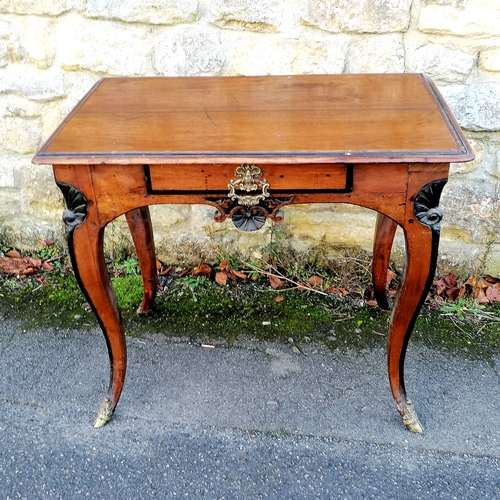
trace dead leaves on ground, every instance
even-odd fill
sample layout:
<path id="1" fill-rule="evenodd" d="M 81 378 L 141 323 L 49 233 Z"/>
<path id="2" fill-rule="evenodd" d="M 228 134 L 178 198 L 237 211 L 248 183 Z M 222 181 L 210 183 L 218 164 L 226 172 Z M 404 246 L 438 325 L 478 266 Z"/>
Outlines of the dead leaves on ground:
<path id="1" fill-rule="evenodd" d="M 283 286 L 284 285 L 284 281 L 277 276 L 270 274 L 272 275 L 268 275 L 268 280 L 270 285 L 273 289 L 277 289 Z"/>
<path id="2" fill-rule="evenodd" d="M 228 260 L 223 259 L 217 267 L 213 268 L 205 263 L 201 263 L 193 269 L 184 268 L 176 273 L 174 266 L 168 266 L 164 271 L 160 262 L 157 261 L 158 276 L 170 276 L 175 275 L 180 278 L 188 276 L 197 277 L 204 277 L 208 279 L 212 279 L 221 286 L 225 286 L 229 280 L 230 280 L 236 283 L 238 279 L 246 280 L 247 275 L 233 268 Z"/>
<path id="3" fill-rule="evenodd" d="M 50 260 L 43 260 L 39 258 L 34 258 L 27 255 L 23 256 L 18 250 L 10 250 L 4 254 L 4 257 L 0 258 L 0 267 L 5 274 L 17 276 L 22 276 L 36 274 L 40 274 L 41 270 L 49 271 L 53 271 L 55 270 L 54 266 L 50 263 Z M 44 246 L 48 248 L 54 244 L 54 242 L 46 242 L 40 239 L 39 242 L 43 242 Z"/>
<path id="4" fill-rule="evenodd" d="M 475 300 L 482 305 L 490 304 L 496 302 L 500 302 L 500 279 L 489 276 L 482 277 L 472 274 L 466 280 L 462 280 L 451 272 L 444 277 L 438 279 L 433 282 L 433 287 L 430 294 L 434 298 L 437 303 L 442 303 L 446 300 L 454 302 L 464 297 L 468 299 Z"/>
<path id="5" fill-rule="evenodd" d="M 219 284 L 223 286 L 227 285 L 227 280 L 230 279 L 236 284 L 238 278 L 243 279 L 247 278 L 246 274 L 242 273 L 235 269 L 233 269 L 229 261 L 225 259 L 220 261 L 219 269 L 215 271 L 215 281 Z"/>
<path id="6" fill-rule="evenodd" d="M 482 305 L 500 302 L 500 279 L 490 276 L 469 275 L 467 279 L 462 279 L 451 272 L 446 275 L 434 280 L 427 298 L 434 300 L 436 304 L 441 305 L 446 301 L 455 302 L 463 298 L 476 301 Z M 314 274 L 304 281 L 295 281 L 275 271 L 269 272 L 255 268 L 251 273 L 265 275 L 271 287 L 278 290 L 288 283 L 298 290 L 358 297 L 363 299 L 368 306 L 377 306 L 371 284 L 364 288 L 359 287 L 361 291 L 328 285 L 323 278 Z M 212 267 L 205 263 L 201 263 L 193 269 L 185 269 L 179 270 L 171 265 L 166 267 L 157 259 L 156 264 L 158 276 L 170 276 L 183 277 L 188 276 L 208 278 L 225 287 L 229 281 L 234 282 L 247 279 L 247 274 L 233 268 L 229 259 L 222 259 L 217 267 Z M 16 250 L 9 250 L 0 259 L 0 270 L 8 275 L 15 276 L 37 275 L 44 271 L 53 271 L 57 269 L 50 263 L 56 259 L 43 259 L 22 254 Z M 394 297 L 397 292 L 397 276 L 395 272 L 389 269 L 386 276 L 385 287 L 388 295 Z M 38 243 L 45 248 L 53 247 L 54 242 L 38 239 Z M 277 303 L 283 301 L 284 297 L 280 294 L 275 299 Z M 35 278 L 42 283 L 43 278 Z"/>
<path id="7" fill-rule="evenodd" d="M 322 285 L 324 280 L 321 277 L 314 275 L 307 280 L 307 284 L 314 287 L 318 287 Z"/>

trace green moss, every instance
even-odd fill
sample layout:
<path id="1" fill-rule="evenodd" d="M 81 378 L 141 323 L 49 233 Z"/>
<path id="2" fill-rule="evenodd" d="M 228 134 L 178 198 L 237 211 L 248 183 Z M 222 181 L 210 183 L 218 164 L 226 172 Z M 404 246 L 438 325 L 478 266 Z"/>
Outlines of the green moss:
<path id="1" fill-rule="evenodd" d="M 20 320 L 24 329 L 51 326 L 60 327 L 86 328 L 96 326 L 97 322 L 89 307 L 85 307 L 86 301 L 79 287 L 75 278 L 72 274 L 56 273 L 48 273 L 44 275 L 46 283 L 42 285 L 33 280 L 19 288 L 4 283 L 5 292 L 0 299 L 0 306 L 3 313 L 8 316 Z"/>
<path id="2" fill-rule="evenodd" d="M 412 336 L 412 342 L 419 344 L 424 344 L 430 347 L 438 348 L 454 355 L 461 355 L 470 359 L 479 359 L 493 362 L 493 354 L 498 352 L 500 344 L 500 327 L 498 310 L 496 320 L 492 314 L 484 317 L 478 316 L 466 316 L 461 320 L 452 316 L 445 316 L 435 311 L 424 309 L 417 320 Z"/>
<path id="3" fill-rule="evenodd" d="M 218 342 L 231 345 L 238 339 L 249 337 L 262 341 L 288 342 L 291 337 L 296 347 L 308 342 L 323 344 L 334 350 L 359 350 L 378 347 L 385 348 L 390 314 L 375 307 L 368 307 L 358 298 L 332 296 L 294 290 L 278 291 L 271 289 L 265 280 L 240 282 L 222 287 L 203 278 L 169 279 L 163 281 L 164 290 L 158 294 L 153 311 L 145 315 L 137 315 L 136 310 L 142 299 L 142 280 L 140 276 L 132 275 L 123 278 L 113 278 L 112 282 L 122 314 L 127 335 L 140 336 L 147 332 L 176 337 L 183 336 L 198 342 Z M 33 277 L 30 285 L 18 286 L 15 281 L 4 281 L 0 289 L 0 314 L 18 319 L 23 328 L 53 327 L 87 329 L 99 326 L 72 274 L 50 273 L 45 275 L 46 284 L 40 286 Z M 411 342 L 435 348 L 474 359 L 493 359 L 493 354 L 498 353 L 500 304 L 488 309 L 488 315 L 466 315 L 461 319 L 454 315 L 447 315 L 424 308 L 416 323 Z M 282 301 L 276 302 L 277 295 L 284 297 Z"/>
<path id="4" fill-rule="evenodd" d="M 262 340 L 287 339 L 291 336 L 299 338 L 314 331 L 328 328 L 331 320 L 332 303 L 328 306 L 313 294 L 306 297 L 305 293 L 291 291 L 286 293 L 282 302 L 276 302 L 277 293 L 259 285 L 243 283 L 236 286 L 222 287 L 204 279 L 203 285 L 198 285 L 195 289 L 178 281 L 173 284 L 167 293 L 160 294 L 157 298 L 155 310 L 140 320 L 144 330 L 173 335 L 186 335 L 211 339 L 224 337 L 230 344 L 242 334 L 250 335 Z M 134 329 L 142 329 L 130 314 L 126 314 L 127 321 L 132 322 Z"/>
<path id="5" fill-rule="evenodd" d="M 124 311 L 136 311 L 141 302 L 143 297 L 142 280 L 141 276 L 135 275 L 131 275 L 121 278 L 112 278 L 112 285 L 116 295 L 119 307 Z"/>

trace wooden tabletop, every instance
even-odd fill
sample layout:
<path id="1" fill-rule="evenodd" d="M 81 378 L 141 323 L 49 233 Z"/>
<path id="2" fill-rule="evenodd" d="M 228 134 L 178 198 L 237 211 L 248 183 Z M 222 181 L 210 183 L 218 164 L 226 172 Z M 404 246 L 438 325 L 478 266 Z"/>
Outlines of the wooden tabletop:
<path id="1" fill-rule="evenodd" d="M 33 162 L 41 164 L 136 163 L 234 163 L 243 162 L 275 163 L 364 162 L 368 163 L 407 162 L 455 162 L 471 160 L 474 155 L 463 134 L 434 84 L 423 75 L 413 74 L 357 75 L 327 75 L 236 77 L 156 77 L 106 78 L 97 83 L 64 121 L 34 157 Z"/>

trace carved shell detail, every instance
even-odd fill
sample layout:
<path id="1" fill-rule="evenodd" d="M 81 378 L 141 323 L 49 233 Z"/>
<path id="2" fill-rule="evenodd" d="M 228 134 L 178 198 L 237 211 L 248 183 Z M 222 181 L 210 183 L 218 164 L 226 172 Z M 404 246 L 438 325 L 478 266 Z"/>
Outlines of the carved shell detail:
<path id="1" fill-rule="evenodd" d="M 284 214 L 280 207 L 292 203 L 294 196 L 290 197 L 276 198 L 270 198 L 259 202 L 259 204 L 250 207 L 241 205 L 229 198 L 221 199 L 205 198 L 206 202 L 216 207 L 218 211 L 214 216 L 214 220 L 219 223 L 223 222 L 226 218 L 231 218 L 234 225 L 239 229 L 245 231 L 255 231 L 263 227 L 267 217 L 276 223 L 281 223 L 284 218 Z"/>
<path id="2" fill-rule="evenodd" d="M 448 179 L 441 179 L 429 183 L 421 188 L 414 201 L 414 213 L 415 217 L 418 221 L 434 230 L 440 230 L 440 222 L 443 216 L 443 211 L 438 207 L 442 190 Z"/>
<path id="3" fill-rule="evenodd" d="M 238 229 L 249 232 L 250 231 L 255 231 L 261 228 L 265 223 L 266 219 L 266 215 L 265 210 L 259 207 L 253 206 L 255 207 L 242 207 L 235 212 L 232 216 L 233 223 Z"/>
<path id="4" fill-rule="evenodd" d="M 67 232 L 70 232 L 84 222 L 87 216 L 87 200 L 83 193 L 73 186 L 68 184 L 59 182 L 57 184 L 62 193 L 65 200 L 66 208 L 63 212 L 62 219 L 65 224 Z"/>

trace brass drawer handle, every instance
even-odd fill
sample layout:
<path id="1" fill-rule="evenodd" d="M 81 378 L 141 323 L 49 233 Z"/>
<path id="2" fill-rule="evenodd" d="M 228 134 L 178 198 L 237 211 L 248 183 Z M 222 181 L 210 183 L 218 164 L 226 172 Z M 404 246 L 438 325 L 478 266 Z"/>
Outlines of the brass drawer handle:
<path id="1" fill-rule="evenodd" d="M 262 177 L 262 172 L 261 168 L 253 164 L 243 164 L 235 169 L 235 176 L 240 177 L 240 179 L 230 181 L 228 185 L 229 192 L 228 196 L 232 201 L 236 201 L 243 206 L 250 207 L 257 205 L 260 201 L 270 196 L 268 192 L 269 184 L 265 179 L 257 179 L 257 177 Z M 238 195 L 236 192 L 237 189 L 241 191 L 250 192 L 258 190 L 260 187 L 262 190 L 261 194 L 251 195 Z"/>

